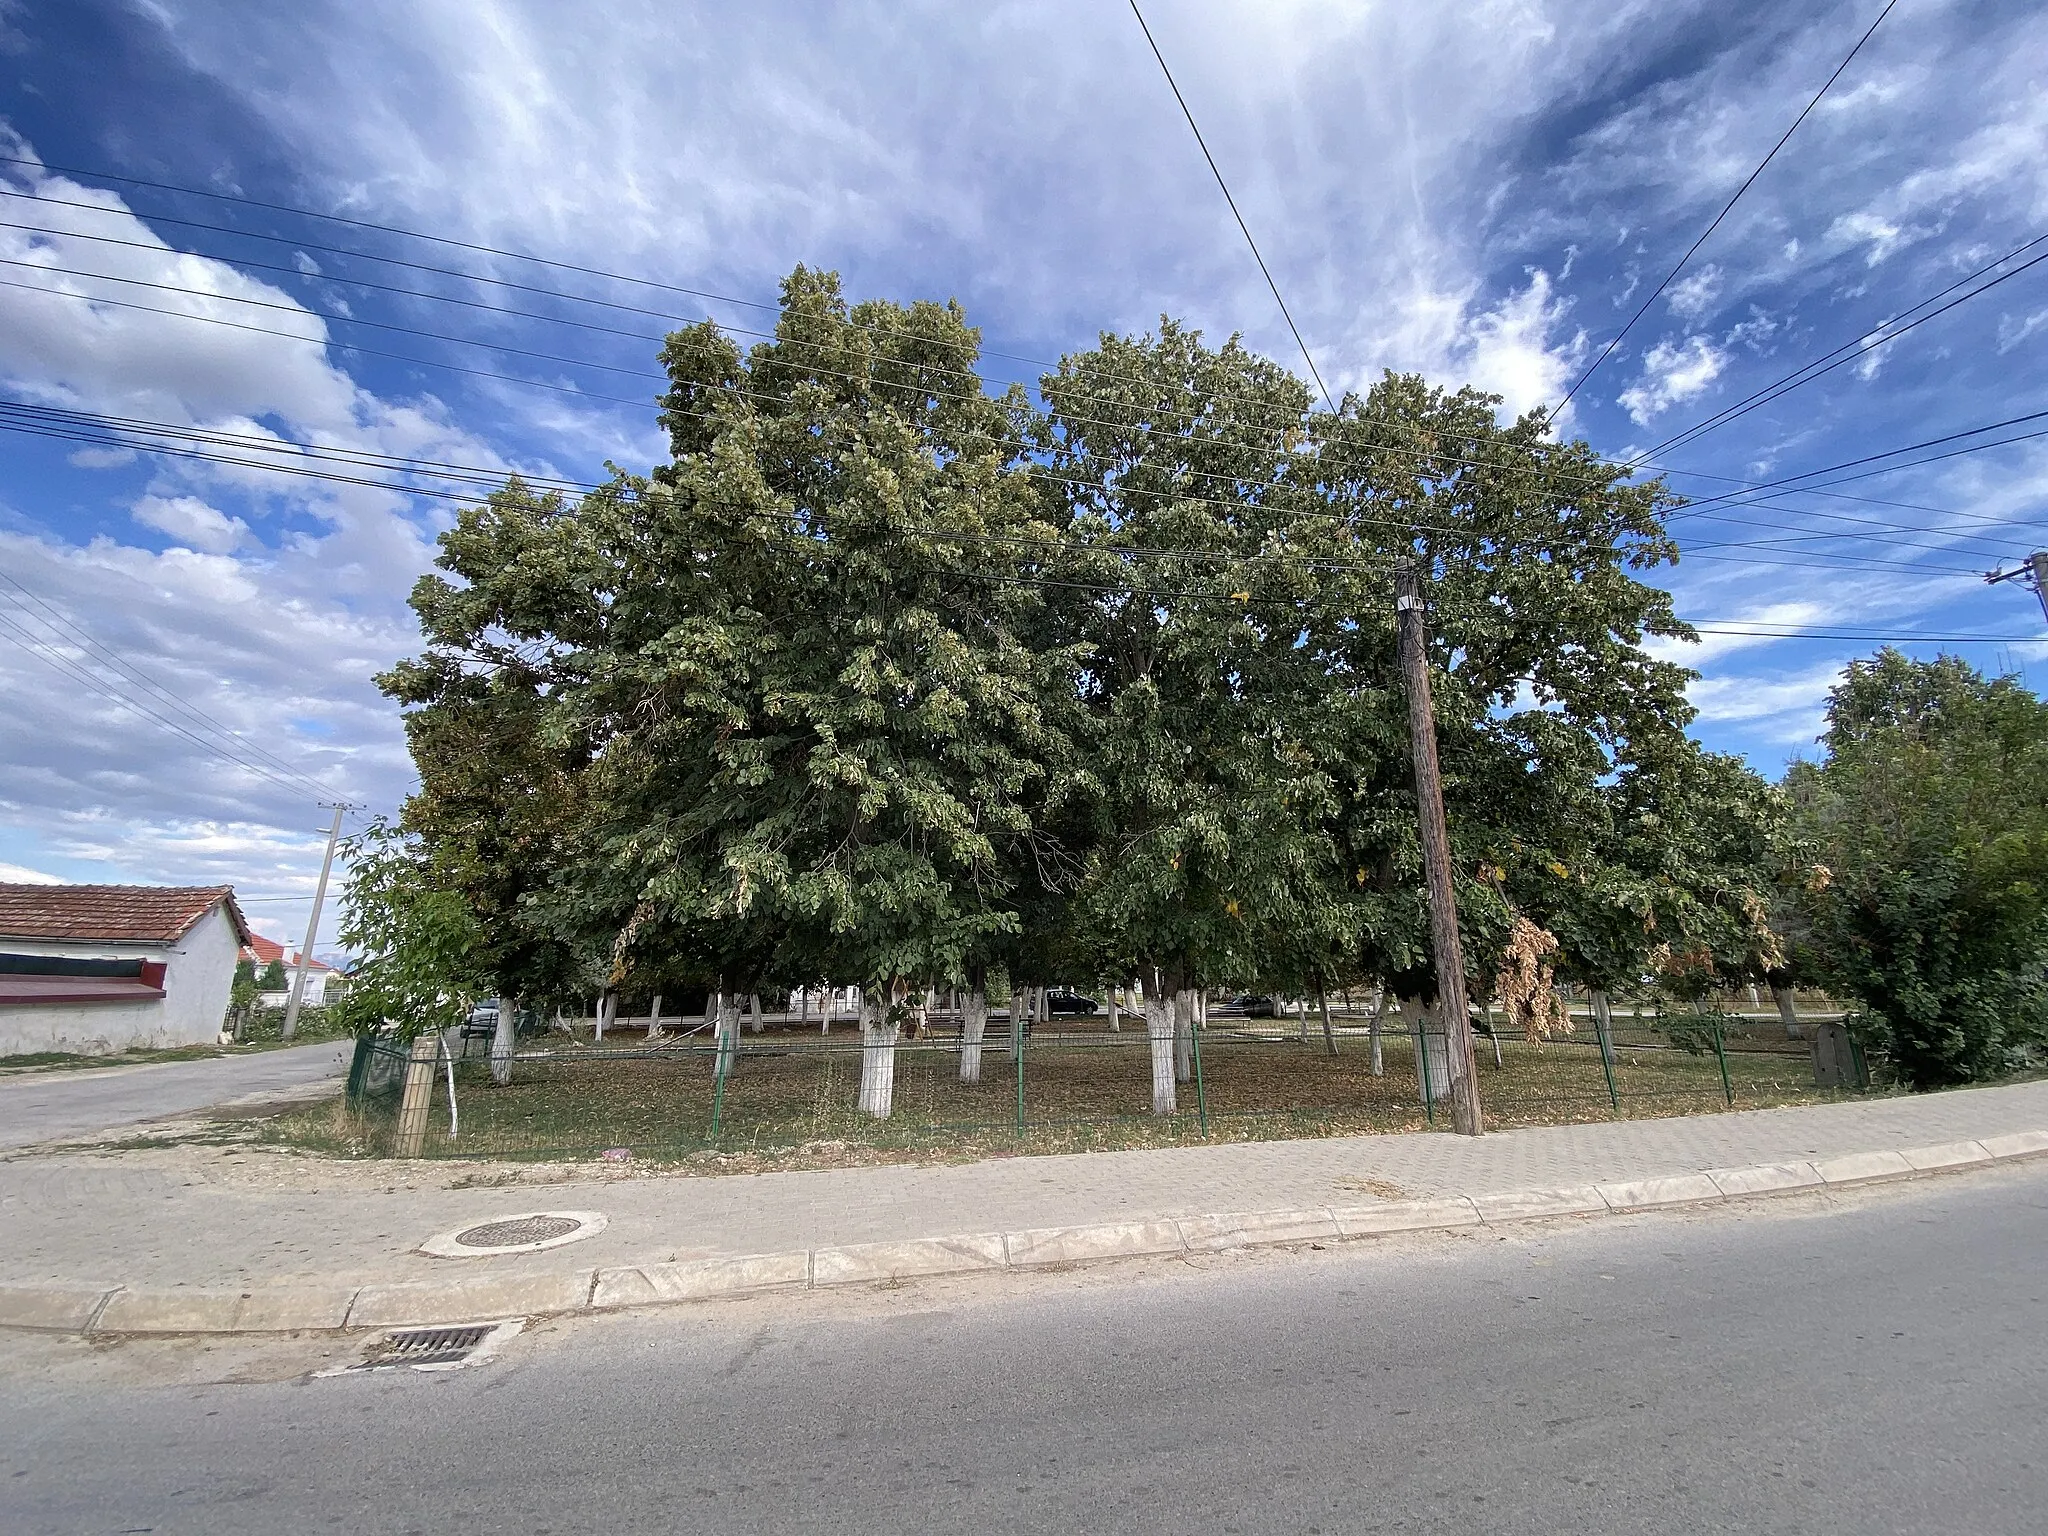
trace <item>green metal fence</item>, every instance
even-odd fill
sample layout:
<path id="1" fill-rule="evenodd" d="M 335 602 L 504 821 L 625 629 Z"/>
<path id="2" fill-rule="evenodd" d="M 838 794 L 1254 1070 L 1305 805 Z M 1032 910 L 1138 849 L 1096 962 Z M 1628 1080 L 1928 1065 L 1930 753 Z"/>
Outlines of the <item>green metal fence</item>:
<path id="1" fill-rule="evenodd" d="M 798 1150 L 826 1158 L 843 1149 L 987 1152 L 1079 1150 L 1195 1141 L 1394 1131 L 1447 1124 L 1441 1070 L 1418 1048 L 1413 1016 L 1383 1018 L 1375 1074 L 1365 1014 L 1337 1010 L 1327 1041 L 1318 1019 L 1253 1019 L 1215 1013 L 1198 1032 L 1173 1115 L 1153 1115 L 1150 1041 L 1139 1019 L 1114 1032 L 1100 1016 L 1020 1031 L 998 1014 L 987 1029 L 979 1082 L 962 1082 L 959 1019 L 940 1014 L 896 1046 L 892 1114 L 884 1120 L 860 1112 L 858 1095 L 865 1047 L 856 1025 L 779 1024 L 741 1033 L 732 1073 L 720 1080 L 710 1037 L 702 1028 L 649 1043 L 616 1032 L 603 1046 L 560 1032 L 522 1043 L 507 1084 L 494 1083 L 479 1040 L 468 1058 L 440 1052 L 415 1073 L 414 1116 L 401 1124 L 407 1047 L 373 1040 L 360 1046 L 346 1109 L 288 1117 L 279 1134 L 374 1156 L 663 1159 Z M 1539 1044 L 1481 1033 L 1477 1041 L 1480 1094 L 1490 1126 L 1652 1116 L 1838 1098 L 1815 1087 L 1807 1044 L 1715 1016 L 1616 1021 L 1606 1053 L 1590 1030 Z M 424 1111 L 418 1080 L 432 1073 Z"/>

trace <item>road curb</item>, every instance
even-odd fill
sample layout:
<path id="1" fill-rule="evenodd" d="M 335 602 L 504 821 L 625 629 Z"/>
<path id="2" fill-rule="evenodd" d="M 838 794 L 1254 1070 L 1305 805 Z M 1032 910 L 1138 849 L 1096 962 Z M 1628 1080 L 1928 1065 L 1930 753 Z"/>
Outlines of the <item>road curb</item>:
<path id="1" fill-rule="evenodd" d="M 1553 1189 L 1529 1189 L 1352 1206 L 1237 1212 L 831 1246 L 814 1249 L 524 1275 L 486 1274 L 428 1282 L 253 1285 L 247 1289 L 155 1288 L 84 1284 L 0 1285 L 0 1327 L 88 1335 L 225 1334 L 357 1330 L 458 1322 L 482 1316 L 579 1314 L 966 1274 L 1039 1270 L 1144 1257 L 1183 1256 L 1259 1247 L 1322 1246 L 1402 1233 L 1502 1227 L 1533 1220 L 1598 1217 L 1927 1178 L 2048 1155 L 2048 1129 L 1971 1140 Z"/>

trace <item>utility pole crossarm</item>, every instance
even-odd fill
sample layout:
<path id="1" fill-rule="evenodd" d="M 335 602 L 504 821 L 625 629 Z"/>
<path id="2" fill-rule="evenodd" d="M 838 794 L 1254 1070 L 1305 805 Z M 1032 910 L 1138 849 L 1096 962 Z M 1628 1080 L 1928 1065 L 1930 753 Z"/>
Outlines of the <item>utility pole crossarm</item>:
<path id="1" fill-rule="evenodd" d="M 2009 570 L 2003 568 L 1986 574 L 1984 580 L 1989 584 L 1998 584 L 2009 581 L 2018 581 L 2034 592 L 2042 607 L 2044 620 L 2048 620 L 2048 551 L 2037 550 L 2030 555 L 2025 562 Z"/>

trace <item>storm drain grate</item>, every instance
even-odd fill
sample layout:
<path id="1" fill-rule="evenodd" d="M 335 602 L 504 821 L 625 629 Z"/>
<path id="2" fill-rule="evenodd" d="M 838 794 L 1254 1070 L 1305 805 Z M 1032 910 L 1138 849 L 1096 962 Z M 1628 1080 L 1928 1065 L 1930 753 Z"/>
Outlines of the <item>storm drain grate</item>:
<path id="1" fill-rule="evenodd" d="M 383 1366 L 414 1366 L 448 1364 L 464 1360 L 494 1329 L 493 1323 L 460 1326 L 406 1329 L 390 1332 L 371 1358 L 357 1365 L 354 1369 L 371 1369 Z"/>
<path id="2" fill-rule="evenodd" d="M 459 1232 L 454 1241 L 466 1248 L 504 1248 L 548 1241 L 577 1231 L 584 1224 L 575 1218 L 545 1214 L 536 1214 L 513 1219 L 482 1224 Z"/>

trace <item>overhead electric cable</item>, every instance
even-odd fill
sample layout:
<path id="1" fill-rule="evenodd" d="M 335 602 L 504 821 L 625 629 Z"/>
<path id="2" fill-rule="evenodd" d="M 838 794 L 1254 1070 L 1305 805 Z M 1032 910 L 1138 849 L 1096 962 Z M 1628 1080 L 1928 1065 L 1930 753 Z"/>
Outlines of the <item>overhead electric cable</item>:
<path id="1" fill-rule="evenodd" d="M 1129 0 L 1131 8 L 1209 167 L 1259 267 L 1329 409 L 1334 412 L 1336 407 L 1305 341 L 1291 314 L 1214 157 L 1210 151 L 1188 104 L 1135 0 Z"/>
<path id="2" fill-rule="evenodd" d="M 1695 424 L 1634 456 L 1628 462 L 1633 466 L 1688 443 L 1848 363 L 1857 361 L 1915 328 L 2048 260 L 2046 252 L 1929 312 L 1900 325 L 1902 318 L 1952 293 L 1984 274 L 2048 240 L 2048 234 L 2035 238 L 1908 309 L 1823 354 Z"/>
<path id="3" fill-rule="evenodd" d="M 275 335 L 312 344 L 329 344 L 345 346 L 364 355 L 411 363 L 416 366 L 437 368 L 471 377 L 481 377 L 519 384 L 524 386 L 574 394 L 595 402 L 640 405 L 644 402 L 597 394 L 547 382 L 463 367 L 438 361 L 362 347 L 349 343 L 302 336 L 295 333 L 268 330 L 264 327 L 238 326 L 237 328 Z M 695 317 L 683 316 L 566 293 L 479 274 L 467 273 L 454 269 L 432 267 L 388 257 L 336 248 L 309 246 L 314 249 L 333 249 L 342 254 L 358 256 L 363 259 L 448 275 L 475 282 L 495 284 L 581 303 L 597 304 L 609 308 L 664 318 L 693 321 Z M 506 315 L 568 325 L 625 336 L 637 334 L 534 312 L 499 306 L 484 305 L 422 290 L 401 289 L 388 285 L 362 283 L 358 280 L 302 273 L 309 280 L 341 283 L 383 289 L 437 302 L 448 302 Z M 1951 517 L 1960 516 L 1945 509 L 1914 503 L 1901 503 L 1880 498 L 1862 497 L 1816 489 L 1812 494 L 1876 505 L 1892 506 L 1910 510 L 1924 510 Z M 1737 477 L 1716 475 L 1706 471 L 1647 466 L 1657 468 L 1659 473 L 1713 481 L 1738 486 L 1751 484 Z M 95 204 L 79 203 L 41 197 L 37 194 L 11 192 L 0 187 L 0 195 L 50 202 L 103 214 L 125 214 L 125 210 L 111 210 Z M 495 348 L 498 344 L 480 339 L 463 337 L 447 338 L 437 333 L 421 331 L 416 328 L 391 326 L 378 322 L 365 322 L 382 325 L 386 329 L 401 330 L 433 339 L 453 340 L 456 344 Z M 202 224 L 186 220 L 166 219 L 162 222 L 184 224 L 288 244 L 307 244 L 289 240 L 284 237 L 264 235 L 235 230 L 230 226 Z M 208 323 L 235 326 L 236 322 L 227 321 L 218 317 L 193 315 L 188 311 L 159 309 L 145 305 L 126 305 L 144 312 L 164 314 L 176 318 L 200 319 Z M 263 302 L 243 300 L 239 296 L 170 284 L 154 284 L 160 288 L 228 302 Z M 144 246 L 142 242 L 119 241 L 109 237 L 85 235 L 75 231 L 49 231 L 66 237 L 96 240 L 108 243 L 137 246 L 153 251 L 162 251 L 167 248 L 155 245 Z M 51 292 L 60 297 L 76 298 L 118 306 L 121 301 L 40 288 L 33 285 L 0 283 L 0 286 L 14 286 L 36 291 Z M 1626 463 L 1593 455 L 1593 462 L 1614 470 L 1635 474 L 1645 467 L 1640 459 Z M 1111 378 L 1124 382 L 1148 382 L 1132 380 L 1129 376 L 1099 370 L 1085 369 L 1076 371 L 1084 375 Z M 346 323 L 350 317 L 326 315 L 293 307 L 294 312 L 303 313 L 326 324 L 332 322 Z M 737 335 L 772 336 L 770 332 L 750 331 L 707 320 L 703 322 Z M 1078 416 L 1069 411 L 1063 413 L 1070 419 L 1089 425 L 1125 426 L 1095 418 Z M 1276 452 L 1284 450 L 1288 428 L 1269 428 L 1276 440 Z M 1434 461 L 1457 463 L 1477 462 L 1438 455 L 1411 454 Z M 813 367 L 811 371 L 826 377 L 854 377 L 826 369 Z M 979 383 L 979 377 L 968 371 L 940 369 L 946 373 L 956 373 L 963 378 L 973 378 Z M 45 263 L 23 263 L 39 270 L 73 271 L 69 269 L 52 268 Z M 90 274 L 119 282 L 134 282 L 138 280 L 115 277 L 105 274 Z M 785 338 L 780 344 L 797 344 L 818 347 L 818 343 L 803 342 Z M 590 365 L 609 371 L 625 372 L 630 370 L 614 369 L 611 365 L 594 363 Z M 203 256 L 202 259 L 234 263 L 232 258 Z M 875 327 L 859 327 L 855 322 L 847 321 L 848 325 L 877 331 L 889 328 Z M 203 197 L 216 194 L 199 192 L 195 189 L 181 189 Z M 554 354 L 533 354 L 547 360 L 554 360 Z M 970 398 L 964 391 L 955 393 L 954 398 Z M 651 379 L 664 376 L 648 372 L 643 375 Z M 251 264 L 264 266 L 271 270 L 285 270 L 266 264 Z M 1087 399 L 1107 399 L 1103 396 L 1082 396 Z M 1146 425 L 1137 430 L 1148 432 L 1154 429 Z M 1372 420 L 1381 419 L 1374 414 L 1361 419 Z M 977 391 L 973 398 L 988 398 Z M 649 336 L 644 338 L 651 341 L 661 339 Z M 582 359 L 574 359 L 571 363 L 582 363 Z M 265 304 L 269 308 L 286 308 Z M 1169 409 L 1165 415 L 1177 414 Z M 1390 448 L 1389 452 L 1402 452 Z M 307 215 L 314 218 L 322 215 Z"/>
<path id="4" fill-rule="evenodd" d="M 1806 106 L 1680 259 L 1565 394 L 1552 416 L 1563 409 L 1591 377 L 1697 252 L 1849 66 L 1898 1 L 1888 0 L 1883 9 Z"/>

